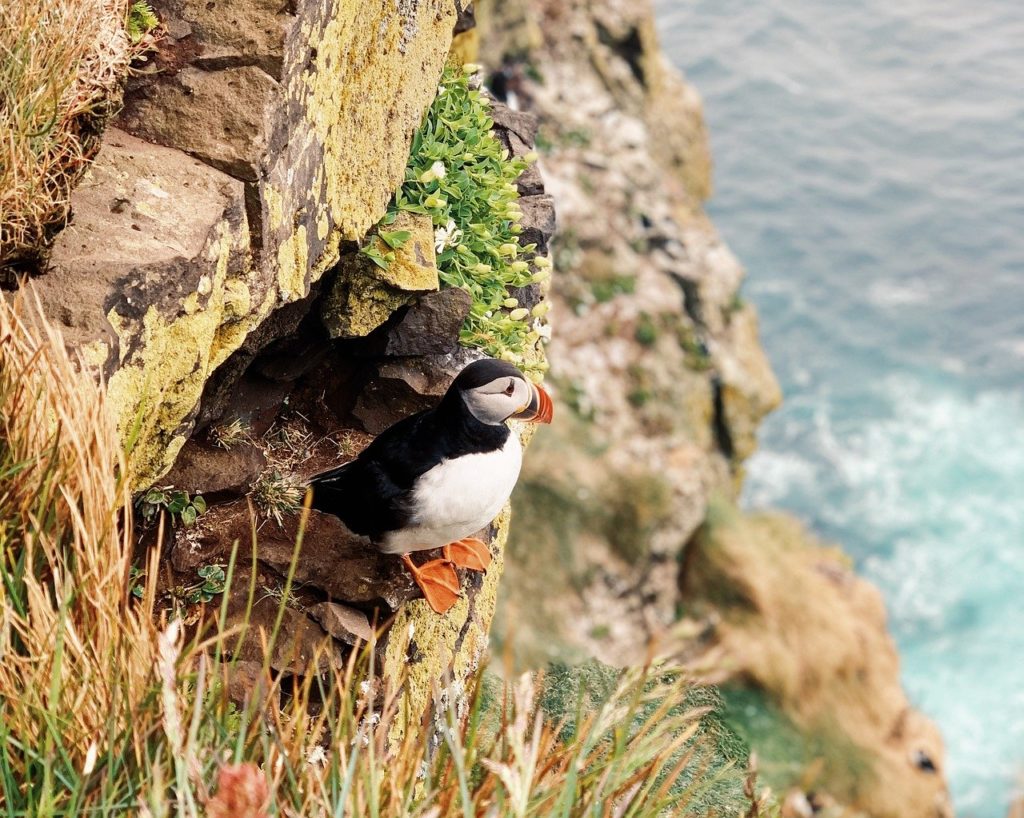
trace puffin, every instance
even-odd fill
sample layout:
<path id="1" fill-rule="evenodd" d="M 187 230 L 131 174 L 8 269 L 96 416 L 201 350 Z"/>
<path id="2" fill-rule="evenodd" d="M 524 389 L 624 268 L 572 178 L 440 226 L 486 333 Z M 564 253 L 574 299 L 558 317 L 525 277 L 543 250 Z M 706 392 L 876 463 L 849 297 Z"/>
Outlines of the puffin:
<path id="1" fill-rule="evenodd" d="M 383 554 L 398 555 L 434 612 L 444 614 L 458 601 L 462 591 L 455 567 L 484 572 L 492 558 L 485 542 L 470 536 L 492 522 L 510 497 L 521 470 L 522 450 L 519 438 L 506 423 L 515 420 L 533 423 L 551 423 L 554 408 L 548 392 L 529 381 L 517 367 L 501 360 L 484 359 L 469 363 L 454 380 L 437 406 L 402 419 L 378 435 L 354 460 L 311 478 L 312 508 L 337 516 L 351 531 L 367 537 Z M 411 553 L 442 547 L 442 557 L 417 566 Z"/>

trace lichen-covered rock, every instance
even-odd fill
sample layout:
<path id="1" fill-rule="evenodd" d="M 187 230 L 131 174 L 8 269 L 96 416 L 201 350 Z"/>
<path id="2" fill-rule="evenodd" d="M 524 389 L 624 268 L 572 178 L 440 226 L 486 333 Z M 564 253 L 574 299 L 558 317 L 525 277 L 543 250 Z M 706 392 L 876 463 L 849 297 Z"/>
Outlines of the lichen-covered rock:
<path id="1" fill-rule="evenodd" d="M 125 440 L 134 442 L 135 485 L 147 485 L 168 470 L 194 425 L 199 398 L 209 377 L 280 305 L 300 300 L 338 259 L 341 240 L 358 240 L 380 217 L 403 175 L 411 136 L 436 90 L 458 13 L 452 0 L 418 0 L 408 3 L 304 0 L 291 6 L 244 0 L 168 0 L 154 4 L 169 33 L 153 60 L 154 69 L 132 77 L 119 124 L 144 142 L 114 130 L 107 135 L 91 180 L 74 191 L 72 226 L 62 235 L 45 290 L 46 307 L 68 328 L 68 334 L 109 377 L 109 391 Z M 421 281 L 413 291 L 437 289 Z M 432 236 L 415 247 L 432 249 Z"/>
<path id="2" fill-rule="evenodd" d="M 48 315 L 59 323 L 67 341 L 108 378 L 108 399 L 118 416 L 119 429 L 126 440 L 134 439 L 133 459 L 139 484 L 148 482 L 167 470 L 186 438 L 199 397 L 211 372 L 231 354 L 272 299 L 249 264 L 249 237 L 242 183 L 176 151 L 143 142 L 115 129 L 106 133 L 98 159 L 72 197 L 74 217 L 54 246 L 49 271 L 34 284 Z"/>
<path id="3" fill-rule="evenodd" d="M 392 256 L 383 267 L 361 252 L 344 256 L 332 288 L 325 299 L 321 312 L 325 327 L 332 338 L 348 338 L 365 336 L 382 325 L 396 310 L 411 303 L 415 295 L 438 290 L 440 285 L 434 252 L 434 232 L 430 217 L 402 211 L 387 231 L 408 233 L 409 237 L 399 247 L 392 249 L 378 236 L 373 237 L 368 249 L 382 257 L 386 254 Z"/>
<path id="4" fill-rule="evenodd" d="M 383 0 L 303 0 L 290 6 L 245 0 L 220 0 L 215 4 L 185 0 L 164 0 L 153 4 L 159 16 L 186 24 L 188 35 L 166 45 L 157 61 L 165 70 L 137 79 L 129 90 L 122 120 L 127 129 L 149 140 L 178 147 L 250 183 L 248 195 L 256 256 L 277 284 L 283 301 L 302 296 L 315 278 L 337 258 L 338 239 L 359 240 L 379 218 L 403 174 L 410 139 L 436 89 L 458 13 L 453 0 L 422 0 L 397 4 Z"/>
<path id="5" fill-rule="evenodd" d="M 509 529 L 510 511 L 507 506 L 495 522 L 490 545 L 493 561 L 485 574 L 471 573 L 463 583 L 472 589 L 445 615 L 437 616 L 422 600 L 403 606 L 398 612 L 387 635 L 383 653 L 383 677 L 393 682 L 401 680 L 403 687 L 402 710 L 395 722 L 394 731 L 403 730 L 405 725 L 412 724 L 429 708 L 439 687 L 448 686 L 449 696 L 459 699 L 465 697 L 467 680 L 476 672 L 488 646 L 489 633 L 497 599 L 499 583 L 504 567 L 504 548 Z"/>
<path id="6" fill-rule="evenodd" d="M 433 354 L 453 354 L 459 347 L 459 332 L 470 310 L 472 299 L 469 293 L 459 288 L 448 288 L 441 291 L 422 296 L 404 313 L 388 331 L 383 350 L 384 355 L 399 357 Z"/>

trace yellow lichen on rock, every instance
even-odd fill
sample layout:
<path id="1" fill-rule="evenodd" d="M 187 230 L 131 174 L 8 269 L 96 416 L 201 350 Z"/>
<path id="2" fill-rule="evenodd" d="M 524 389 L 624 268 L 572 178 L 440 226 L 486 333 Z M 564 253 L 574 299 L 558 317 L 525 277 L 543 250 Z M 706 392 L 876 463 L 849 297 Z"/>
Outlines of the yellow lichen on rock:
<path id="1" fill-rule="evenodd" d="M 410 233 L 408 240 L 393 249 L 378 236 L 371 237 L 368 248 L 387 266 L 382 267 L 363 253 L 347 256 L 321 311 L 323 320 L 332 337 L 363 337 L 382 325 L 395 310 L 410 303 L 415 295 L 438 290 L 440 283 L 434 252 L 434 233 L 430 216 L 402 211 L 386 231 Z"/>
<path id="2" fill-rule="evenodd" d="M 76 193 L 76 227 L 82 227 L 82 199 L 96 199 L 89 263 L 111 279 L 89 309 L 98 314 L 80 340 L 91 344 L 100 332 L 117 363 L 105 365 L 123 433 L 135 441 L 139 485 L 157 479 L 170 465 L 188 433 L 207 378 L 277 306 L 306 297 L 312 284 L 338 261 L 340 240 L 358 240 L 379 220 L 403 176 L 411 138 L 434 94 L 451 42 L 457 7 L 448 0 L 420 0 L 414 3 L 350 0 L 302 6 L 288 13 L 266 4 L 226 0 L 213 15 L 198 3 L 179 10 L 203 50 L 244 56 L 245 67 L 194 65 L 147 79 L 145 94 L 128 93 L 121 124 L 159 147 L 123 134 L 98 164 L 110 167 L 100 186 Z M 375 316 L 358 324 L 380 323 L 403 301 L 381 299 L 369 291 L 351 300 L 355 312 Z M 69 239 L 54 253 L 72 280 L 82 274 L 77 246 Z M 55 310 L 68 312 L 71 292 L 52 287 L 48 301 Z M 114 232 L 117 254 L 105 250 L 97 237 Z M 173 176 L 187 162 L 192 187 Z M 226 251 L 220 218 L 236 240 Z M 219 23 L 226 13 L 241 29 Z M 413 290 L 437 289 L 435 270 L 432 286 L 419 285 Z M 174 195 L 150 195 L 161 186 Z M 112 224 L 123 210 L 125 225 Z M 127 298 L 125 286 L 141 287 Z M 77 316 L 68 331 L 84 325 Z"/>
<path id="3" fill-rule="evenodd" d="M 301 28 L 312 59 L 304 71 L 295 74 L 288 88 L 288 97 L 299 105 L 320 152 L 320 169 L 311 190 L 320 193 L 337 235 L 346 240 L 358 240 L 380 218 L 389 199 L 402 180 L 412 134 L 434 96 L 451 40 L 456 15 L 455 4 L 441 0 L 425 0 L 411 4 L 349 0 L 322 24 L 313 20 Z"/>
<path id="4" fill-rule="evenodd" d="M 478 58 L 480 41 L 479 32 L 474 28 L 460 33 L 453 38 L 449 58 L 457 64 L 475 63 Z"/>
<path id="5" fill-rule="evenodd" d="M 150 304 L 140 322 L 127 321 L 112 308 L 107 318 L 117 335 L 120 351 L 128 353 L 108 381 L 108 401 L 117 416 L 118 428 L 124 440 L 132 445 L 133 482 L 140 487 L 149 483 L 169 468 L 188 435 L 182 425 L 195 410 L 209 374 L 237 348 L 254 325 L 269 312 L 274 300 L 270 293 L 255 310 L 250 311 L 250 295 L 246 273 L 229 275 L 229 265 L 245 238 L 224 221 L 215 228 L 215 236 L 204 253 L 213 266 L 213 274 L 202 286 L 205 296 L 194 290 L 181 299 L 181 309 L 170 315 Z"/>
<path id="6" fill-rule="evenodd" d="M 401 712 L 392 729 L 391 740 L 399 740 L 406 725 L 417 724 L 422 715 L 430 709 L 435 691 L 448 693 L 449 702 L 458 712 L 467 692 L 466 683 L 476 671 L 488 645 L 490 625 L 496 605 L 498 588 L 504 565 L 504 550 L 511 518 L 510 506 L 506 506 L 494 523 L 495 533 L 490 545 L 493 561 L 481 579 L 468 579 L 463 582 L 481 582 L 476 594 L 464 596 L 447 614 L 437 615 L 422 599 L 406 604 L 397 614 L 390 631 L 384 653 L 382 674 L 387 684 L 402 684 Z"/>

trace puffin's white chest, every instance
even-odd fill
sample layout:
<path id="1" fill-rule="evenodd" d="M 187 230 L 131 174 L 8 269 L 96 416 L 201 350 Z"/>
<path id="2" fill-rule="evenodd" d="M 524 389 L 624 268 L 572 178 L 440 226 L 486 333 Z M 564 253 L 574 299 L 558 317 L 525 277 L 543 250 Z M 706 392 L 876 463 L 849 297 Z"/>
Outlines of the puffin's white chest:
<path id="1" fill-rule="evenodd" d="M 414 513 L 410 526 L 389 536 L 385 544 L 386 552 L 397 553 L 434 548 L 473 534 L 491 522 L 498 514 L 511 494 L 519 475 L 522 462 L 522 448 L 517 435 L 512 433 L 502 449 L 494 452 L 466 455 L 442 462 L 428 471 L 417 481 L 412 498 Z"/>

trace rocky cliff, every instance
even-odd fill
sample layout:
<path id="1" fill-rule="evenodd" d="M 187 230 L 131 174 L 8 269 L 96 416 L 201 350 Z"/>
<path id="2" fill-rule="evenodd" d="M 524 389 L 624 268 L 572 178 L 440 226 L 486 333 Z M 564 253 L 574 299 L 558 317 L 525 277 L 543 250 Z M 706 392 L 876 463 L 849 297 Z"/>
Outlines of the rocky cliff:
<path id="1" fill-rule="evenodd" d="M 652 648 L 687 661 L 697 674 L 723 684 L 733 726 L 759 751 L 764 778 L 784 793 L 786 815 L 845 809 L 880 816 L 949 815 L 940 739 L 934 727 L 910 706 L 899 684 L 898 661 L 878 593 L 854 575 L 838 550 L 823 548 L 786 517 L 748 517 L 735 510 L 745 459 L 755 450 L 757 424 L 780 400 L 779 390 L 758 341 L 756 313 L 739 293 L 744 272 L 701 208 L 711 189 L 711 164 L 699 96 L 667 63 L 659 48 L 648 3 L 527 1 L 486 4 L 480 13 L 481 50 L 508 99 L 540 116 L 541 168 L 559 214 L 552 313 L 558 330 L 552 342 L 550 381 L 557 390 L 561 423 L 537 437 L 514 503 L 515 518 L 496 633 L 523 664 L 534 665 L 561 656 L 595 655 L 612 664 L 634 663 Z"/>
<path id="2" fill-rule="evenodd" d="M 540 380 L 544 370 L 546 252 L 554 216 L 540 176 L 528 166 L 537 122 L 485 97 L 469 70 L 447 66 L 453 35 L 472 23 L 460 4 L 449 0 L 368 3 L 322 0 L 294 3 L 164 0 L 151 4 L 160 22 L 148 60 L 129 77 L 122 111 L 104 135 L 98 157 L 71 198 L 72 217 L 31 286 L 84 364 L 105 380 L 139 493 L 138 552 L 162 544 L 161 599 L 197 630 L 207 625 L 201 604 L 225 594 L 228 624 L 250 625 L 236 653 L 239 695 L 264 659 L 266 635 L 280 631 L 268 661 L 275 673 L 306 674 L 327 636 L 333 648 L 317 660 L 341 663 L 353 645 L 387 621 L 377 652 L 386 678 L 402 685 L 411 718 L 418 719 L 439 687 L 463 684 L 485 650 L 508 528 L 507 511 L 485 532 L 496 559 L 486 574 L 464 577 L 465 596 L 445 617 L 432 614 L 394 558 L 384 558 L 328 515 L 299 513 L 308 477 L 350 459 L 388 424 L 437 401 L 460 368 L 482 354 L 501 355 Z M 238 566 L 225 589 L 232 553 Z"/>

